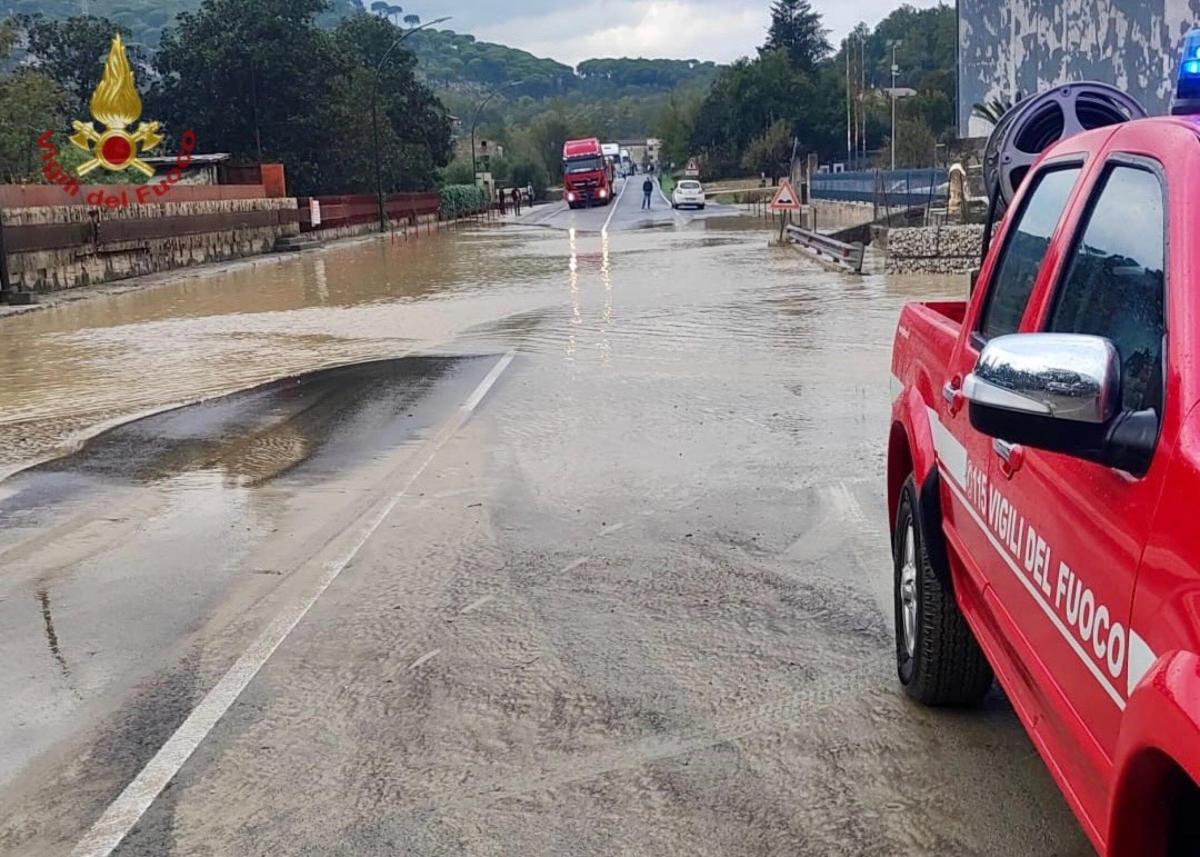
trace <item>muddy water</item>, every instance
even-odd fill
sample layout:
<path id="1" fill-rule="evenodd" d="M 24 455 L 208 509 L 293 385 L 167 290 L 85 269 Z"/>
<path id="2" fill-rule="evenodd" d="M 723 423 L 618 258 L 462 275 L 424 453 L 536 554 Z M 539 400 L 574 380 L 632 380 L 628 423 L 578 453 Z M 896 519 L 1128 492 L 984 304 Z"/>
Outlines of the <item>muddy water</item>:
<path id="1" fill-rule="evenodd" d="M 580 351 L 670 359 L 679 342 L 704 345 L 720 364 L 754 355 L 769 365 L 779 359 L 779 346 L 827 348 L 833 338 L 849 347 L 886 337 L 898 307 L 907 297 L 951 293 L 960 287 L 952 282 L 895 282 L 874 274 L 858 282 L 811 267 L 789 251 L 767 250 L 764 226 L 749 218 L 599 235 L 519 226 L 466 228 L 404 241 L 366 240 L 281 260 L 260 261 L 126 293 L 78 302 L 0 322 L 0 473 L 58 453 L 101 426 L 178 403 L 189 402 L 317 368 L 420 351 L 487 351 L 501 346 L 560 353 L 569 361 Z"/>

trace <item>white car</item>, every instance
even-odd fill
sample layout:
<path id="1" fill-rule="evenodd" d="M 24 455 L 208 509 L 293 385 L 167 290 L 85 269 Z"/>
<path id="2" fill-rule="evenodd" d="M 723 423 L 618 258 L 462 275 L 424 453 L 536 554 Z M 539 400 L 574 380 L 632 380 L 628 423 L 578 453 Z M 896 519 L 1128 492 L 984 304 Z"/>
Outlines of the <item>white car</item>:
<path id="1" fill-rule="evenodd" d="M 706 197 L 700 181 L 684 179 L 678 182 L 675 187 L 672 197 L 672 205 L 674 209 L 690 206 L 703 210 L 706 205 Z"/>

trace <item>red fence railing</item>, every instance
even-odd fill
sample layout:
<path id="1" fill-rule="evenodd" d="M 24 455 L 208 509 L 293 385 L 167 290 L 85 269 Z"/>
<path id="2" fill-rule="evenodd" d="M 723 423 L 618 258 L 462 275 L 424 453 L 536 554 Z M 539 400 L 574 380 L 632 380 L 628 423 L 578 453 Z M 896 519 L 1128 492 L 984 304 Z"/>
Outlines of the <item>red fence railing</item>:
<path id="1" fill-rule="evenodd" d="M 379 218 L 377 198 L 371 195 L 358 194 L 312 197 L 301 197 L 297 199 L 300 228 L 304 232 L 368 223 L 377 223 Z M 385 209 L 390 220 L 396 222 L 411 220 L 417 216 L 439 213 L 440 197 L 438 193 L 407 193 L 390 195 L 385 198 Z M 313 227 L 310 202 L 315 199 L 320 203 L 320 226 Z"/>

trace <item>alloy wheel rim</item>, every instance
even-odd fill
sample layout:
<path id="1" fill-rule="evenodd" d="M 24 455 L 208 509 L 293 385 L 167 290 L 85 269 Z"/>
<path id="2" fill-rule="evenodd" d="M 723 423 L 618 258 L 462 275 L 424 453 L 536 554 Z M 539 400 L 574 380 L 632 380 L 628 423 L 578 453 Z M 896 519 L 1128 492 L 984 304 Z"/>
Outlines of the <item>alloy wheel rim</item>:
<path id="1" fill-rule="evenodd" d="M 911 525 L 905 531 L 900 578 L 900 592 L 903 639 L 906 653 L 910 659 L 915 654 L 917 615 L 917 573 L 915 557 L 915 540 Z"/>

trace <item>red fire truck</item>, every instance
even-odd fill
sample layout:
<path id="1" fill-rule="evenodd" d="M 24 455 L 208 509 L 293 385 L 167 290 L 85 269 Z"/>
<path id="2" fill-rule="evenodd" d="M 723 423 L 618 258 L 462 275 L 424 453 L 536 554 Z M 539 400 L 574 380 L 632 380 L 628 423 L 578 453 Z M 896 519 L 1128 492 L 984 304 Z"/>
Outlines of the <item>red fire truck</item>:
<path id="1" fill-rule="evenodd" d="M 1200 484 L 1200 296 L 1197 290 L 1200 168 L 1200 42 L 1199 30 L 1189 33 L 1172 116 L 1094 121 L 1105 92 L 1096 84 L 1066 84 L 1018 107 L 996 127 L 1004 150 L 1006 127 L 1021 133 L 1045 106 L 1063 131 L 1061 141 L 1021 162 L 1001 151 L 992 208 L 1008 185 L 1012 199 L 991 240 L 970 300 L 908 304 L 899 319 L 892 366 L 895 393 L 888 456 L 888 501 L 893 515 L 897 672 L 912 697 L 931 706 L 978 702 L 997 678 L 1098 852 L 1113 857 L 1195 855 L 1200 838 L 1200 531 L 1194 519 Z"/>
<path id="2" fill-rule="evenodd" d="M 596 138 L 565 141 L 563 153 L 564 197 L 571 209 L 601 205 L 607 205 L 612 201 L 614 176 L 612 167 L 604 155 L 600 141 Z"/>

